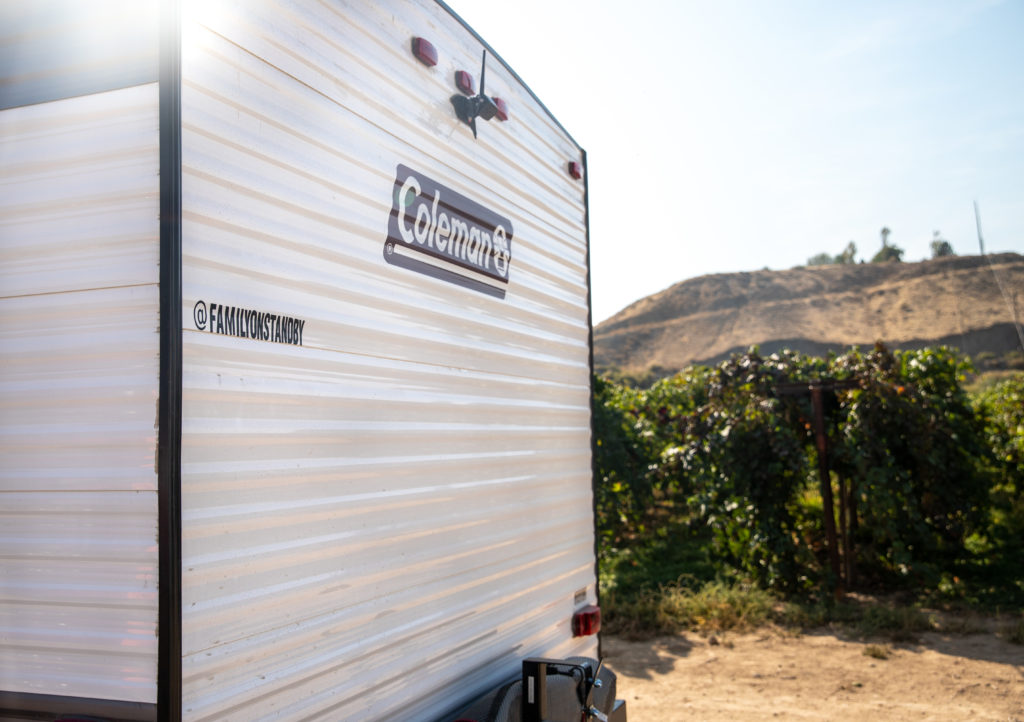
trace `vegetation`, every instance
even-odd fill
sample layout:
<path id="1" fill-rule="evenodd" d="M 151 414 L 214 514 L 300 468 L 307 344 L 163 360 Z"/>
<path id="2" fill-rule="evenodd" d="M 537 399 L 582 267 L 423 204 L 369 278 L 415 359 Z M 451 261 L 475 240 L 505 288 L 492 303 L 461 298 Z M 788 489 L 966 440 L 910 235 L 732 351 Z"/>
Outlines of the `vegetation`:
<path id="1" fill-rule="evenodd" d="M 610 630 L 627 637 L 641 637 L 653 634 L 668 634 L 683 628 L 699 630 L 703 632 L 742 631 L 774 620 L 778 615 L 775 611 L 775 600 L 768 592 L 753 587 L 712 582 L 697 588 L 692 588 L 678 584 L 668 584 L 656 589 L 618 597 L 614 591 L 606 593 L 601 602 L 610 610 L 604 624 Z"/>
<path id="2" fill-rule="evenodd" d="M 692 627 L 716 630 L 767 620 L 841 621 L 848 616 L 859 625 L 888 623 L 912 633 L 922 614 L 912 607 L 907 618 L 868 618 L 880 614 L 837 602 L 845 591 L 906 595 L 910 601 L 1002 607 L 1024 603 L 1024 373 L 968 394 L 964 386 L 970 363 L 948 347 L 894 353 L 880 345 L 869 352 L 857 349 L 823 359 L 786 351 L 763 358 L 755 348 L 714 368 L 692 367 L 641 390 L 598 378 L 595 384 L 597 504 L 603 600 L 609 628 L 631 633 Z M 826 441 L 826 454 L 819 459 L 820 441 Z"/>
<path id="3" fill-rule="evenodd" d="M 905 250 L 893 245 L 885 245 L 871 258 L 871 263 L 901 262 Z"/>
<path id="4" fill-rule="evenodd" d="M 932 258 L 947 257 L 956 255 L 950 243 L 941 238 L 940 230 L 933 231 L 933 239 L 930 244 Z"/>
<path id="5" fill-rule="evenodd" d="M 856 263 L 855 258 L 857 251 L 854 241 L 850 241 L 842 252 L 834 256 L 825 252 L 816 254 L 807 259 L 807 266 L 817 266 L 839 264 L 851 264 Z M 893 261 L 898 262 L 902 261 L 904 250 L 888 243 L 888 238 L 892 231 L 886 227 L 881 230 L 882 247 L 871 259 L 872 263 L 888 262 Z M 934 231 L 930 247 L 932 258 L 948 257 L 956 255 L 950 243 L 941 237 L 940 231 Z"/>
<path id="6" fill-rule="evenodd" d="M 872 645 L 874 644 L 865 646 L 862 654 L 880 660 L 885 660 L 889 658 L 891 654 L 891 649 L 882 645 Z"/>
<path id="7" fill-rule="evenodd" d="M 889 245 L 888 238 L 892 231 L 887 227 L 883 227 L 880 232 L 882 243 L 882 247 L 871 259 L 871 263 L 896 262 L 901 262 L 904 250 L 894 245 Z"/>
<path id="8" fill-rule="evenodd" d="M 1019 373 L 979 392 L 973 400 L 975 412 L 984 425 L 984 437 L 991 452 L 985 459 L 990 482 L 987 525 L 968 541 L 980 560 L 991 554 L 991 560 L 984 568 L 991 591 L 998 589 L 1003 575 L 1016 580 L 1019 589 L 1023 586 L 1018 571 L 1024 557 L 1024 373 Z"/>
<path id="9" fill-rule="evenodd" d="M 814 266 L 836 264 L 851 264 L 855 263 L 855 257 L 857 250 L 854 242 L 850 241 L 845 248 L 840 254 L 833 256 L 827 253 L 820 253 L 808 259 L 807 266 Z"/>
<path id="10" fill-rule="evenodd" d="M 998 354 L 990 351 L 980 352 L 972 359 L 980 374 L 968 385 L 968 391 L 976 391 L 984 387 L 1013 376 L 1015 371 L 1024 371 L 1024 351 L 1017 349 Z"/>
<path id="11" fill-rule="evenodd" d="M 851 240 L 842 252 L 834 256 L 825 252 L 816 254 L 807 259 L 807 266 L 817 266 L 839 264 L 851 264 L 856 263 L 855 258 L 857 251 L 855 243 Z M 871 259 L 871 263 L 902 262 L 904 250 L 894 245 L 889 244 L 888 239 L 892 231 L 887 227 L 883 227 L 880 232 L 882 247 Z M 939 231 L 933 231 L 933 239 L 930 243 L 931 257 L 936 258 L 956 255 L 950 243 L 942 238 Z"/>

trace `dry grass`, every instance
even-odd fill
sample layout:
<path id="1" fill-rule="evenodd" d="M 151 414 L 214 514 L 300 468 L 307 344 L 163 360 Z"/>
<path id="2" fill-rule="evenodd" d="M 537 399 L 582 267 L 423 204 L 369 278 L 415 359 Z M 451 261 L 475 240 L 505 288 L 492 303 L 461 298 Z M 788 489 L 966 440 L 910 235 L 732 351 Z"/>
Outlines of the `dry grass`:
<path id="1" fill-rule="evenodd" d="M 862 654 L 875 659 L 884 660 L 888 659 L 891 654 L 891 649 L 884 645 L 870 644 L 865 646 Z"/>
<path id="2" fill-rule="evenodd" d="M 896 347 L 907 341 L 924 346 L 956 337 L 955 345 L 983 351 L 991 339 L 990 326 L 1014 322 L 984 259 L 974 255 L 910 263 L 849 265 L 723 274 L 690 279 L 637 302 L 595 328 L 595 361 L 599 369 L 616 368 L 637 377 L 653 367 L 677 370 L 693 363 L 713 362 L 755 344 L 767 354 L 781 346 L 820 356 L 826 347 L 841 351 L 853 345 L 870 347 L 877 340 Z M 991 256 L 1006 287 L 1024 287 L 1024 257 L 1014 254 Z"/>
<path id="3" fill-rule="evenodd" d="M 655 590 L 646 591 L 624 599 L 611 592 L 602 600 L 609 610 L 606 629 L 611 633 L 635 639 L 677 632 L 686 629 L 705 633 L 728 631 L 743 631 L 759 627 L 771 621 L 775 600 L 766 592 L 753 588 L 734 586 L 714 581 L 695 590 L 677 585 L 667 585 Z"/>
<path id="4" fill-rule="evenodd" d="M 1012 643 L 1020 645 L 1024 645 L 1024 616 L 1014 622 L 1008 624 L 1004 626 L 1000 633 L 1003 638 Z"/>

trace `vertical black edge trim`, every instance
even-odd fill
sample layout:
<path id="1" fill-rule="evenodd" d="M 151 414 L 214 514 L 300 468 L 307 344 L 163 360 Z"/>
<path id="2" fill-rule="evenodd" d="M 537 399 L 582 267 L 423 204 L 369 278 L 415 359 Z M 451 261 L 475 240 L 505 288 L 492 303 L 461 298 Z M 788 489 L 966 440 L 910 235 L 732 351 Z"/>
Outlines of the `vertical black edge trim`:
<path id="1" fill-rule="evenodd" d="M 583 203 L 584 209 L 587 304 L 588 348 L 589 378 L 588 376 L 590 412 L 592 510 L 594 534 L 593 539 L 594 572 L 595 576 L 595 599 L 600 608 L 600 567 L 598 559 L 599 547 L 597 494 L 599 482 L 597 464 L 597 431 L 595 425 L 595 415 L 594 380 L 595 376 L 591 270 L 591 252 L 589 214 L 589 177 L 586 151 L 581 149 L 584 191 Z M 597 640 L 598 644 L 598 659 L 602 659 L 602 636 L 599 631 Z"/>
<path id="2" fill-rule="evenodd" d="M 182 329 L 182 273 L 181 100 L 181 31 L 179 0 L 162 0 L 160 10 L 159 133 L 160 215 L 160 354 L 158 468 L 159 524 L 158 709 L 159 722 L 179 722 L 181 718 L 182 675 L 181 670 L 181 463 Z"/>

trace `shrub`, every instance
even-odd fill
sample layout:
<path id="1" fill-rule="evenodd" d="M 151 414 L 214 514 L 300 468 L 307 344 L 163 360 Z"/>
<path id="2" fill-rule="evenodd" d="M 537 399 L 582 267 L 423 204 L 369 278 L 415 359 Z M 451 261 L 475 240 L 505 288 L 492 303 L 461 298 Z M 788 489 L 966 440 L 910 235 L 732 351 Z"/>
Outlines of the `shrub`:
<path id="1" fill-rule="evenodd" d="M 852 481 L 853 502 L 857 510 L 857 540 L 864 547 L 858 561 L 877 573 L 909 577 L 915 582 L 935 582 L 938 569 L 961 550 L 967 535 L 982 526 L 990 481 L 982 462 L 987 456 L 981 427 L 961 383 L 967 362 L 950 349 L 943 348 L 893 353 L 881 346 L 866 354 L 854 350 L 837 359 L 834 367 L 842 374 L 859 379 L 860 387 L 843 395 L 834 457 L 836 471 Z"/>
<path id="2" fill-rule="evenodd" d="M 988 559 L 994 554 L 1005 562 L 1010 549 L 1024 550 L 1024 482 L 1024 375 L 986 390 L 973 407 L 962 383 L 970 366 L 957 352 L 946 348 L 894 352 L 881 346 L 820 360 L 787 351 L 762 357 L 755 348 L 713 368 L 693 367 L 640 391 L 595 378 L 596 494 L 601 562 L 649 590 L 701 565 L 700 575 L 745 580 L 786 594 L 827 591 L 833 586 L 824 547 L 824 524 L 811 401 L 805 392 L 809 382 L 822 379 L 846 382 L 823 396 L 832 477 L 824 481 L 844 501 L 856 578 L 877 588 L 925 586 L 955 595 L 975 594 L 966 583 L 943 584 L 943 580 L 965 578 L 965 563 L 1010 576 L 1024 591 L 1022 562 L 1000 566 Z M 672 553 L 672 544 L 685 546 L 686 554 Z M 626 561 L 644 572 L 627 571 L 622 565 Z M 691 552 L 698 543 L 706 546 L 704 554 Z"/>
<path id="3" fill-rule="evenodd" d="M 637 411 L 640 392 L 616 384 L 596 376 L 593 381 L 593 422 L 595 433 L 595 468 L 597 475 L 595 504 L 598 530 L 603 549 L 614 548 L 643 529 L 643 520 L 653 500 L 652 489 L 648 476 L 649 467 L 656 456 L 648 429 L 638 419 Z"/>

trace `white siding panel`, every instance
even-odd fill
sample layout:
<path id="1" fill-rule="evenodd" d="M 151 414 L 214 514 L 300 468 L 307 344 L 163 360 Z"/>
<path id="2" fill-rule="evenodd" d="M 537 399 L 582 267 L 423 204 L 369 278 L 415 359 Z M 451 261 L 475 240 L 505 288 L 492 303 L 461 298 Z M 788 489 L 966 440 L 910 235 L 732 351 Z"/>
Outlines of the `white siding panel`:
<path id="1" fill-rule="evenodd" d="M 155 501 L 153 493 L 130 492 L 10 493 L 0 494 L 0 545 L 4 550 L 3 601 L 0 605 L 0 629 L 4 652 L 0 657 L 0 676 L 5 690 L 135 701 L 154 701 L 157 642 L 154 623 L 157 600 Z"/>
<path id="2" fill-rule="evenodd" d="M 0 466 L 0 491 L 157 491 L 155 468 L 158 357 L 157 311 L 158 291 L 153 285 L 0 299 L 0 440 L 3 462 Z"/>
<path id="3" fill-rule="evenodd" d="M 152 281 L 159 258 L 156 217 L 158 187 L 156 157 L 158 134 L 156 83 L 110 92 L 1 111 L 0 115 L 0 297 L 122 286 Z"/>
<path id="4" fill-rule="evenodd" d="M 487 91 L 510 102 L 512 121 L 481 123 L 477 142 L 450 110 L 454 70 L 463 67 L 478 75 L 481 45 L 442 8 L 429 3 L 205 3 L 187 10 L 183 77 L 184 180 L 183 659 L 185 717 L 197 720 L 262 719 L 431 720 L 482 687 L 515 673 L 523 656 L 595 653 L 595 639 L 573 640 L 569 626 L 578 589 L 595 601 L 590 454 L 586 220 L 582 184 L 569 179 L 564 165 L 583 154 L 500 64 L 489 59 Z M 398 163 L 412 168 L 513 221 L 512 259 L 507 295 L 502 300 L 388 264 L 382 257 Z M 212 303 L 303 319 L 302 346 L 221 335 L 199 321 Z M 428 70 L 410 55 L 411 36 L 426 34 L 442 53 L 442 65 Z"/>
<path id="5" fill-rule="evenodd" d="M 159 360 L 157 89 L 153 84 L 0 111 L 0 549 L 0 686 L 1 690 L 152 703 L 156 701 L 157 539 L 156 413 Z"/>
<path id="6" fill-rule="evenodd" d="M 216 49 L 195 58 L 221 94 L 200 87 L 194 76 L 186 75 L 185 221 L 203 243 L 186 244 L 187 281 L 185 317 L 190 319 L 194 302 L 217 300 L 243 306 L 268 298 L 288 299 L 290 314 L 309 319 L 307 345 L 348 350 L 357 341 L 361 352 L 428 363 L 472 367 L 558 380 L 586 377 L 586 336 L 578 332 L 587 322 L 585 260 L 581 212 L 574 249 L 561 249 L 569 237 L 554 233 L 530 215 L 518 215 L 516 202 L 529 203 L 528 186 L 519 186 L 512 201 L 493 196 L 494 189 L 457 176 L 445 179 L 450 187 L 514 218 L 512 283 L 505 301 L 468 293 L 449 284 L 425 283 L 422 276 L 381 262 L 397 162 L 416 166 L 417 150 L 279 72 L 269 72 L 255 57 L 215 37 L 204 36 L 205 47 Z M 230 300 L 216 297 L 227 281 L 239 287 Z M 515 158 L 495 160 L 511 169 Z M 470 350 L 463 341 L 471 337 L 477 341 Z M 431 157 L 425 173 L 438 162 Z"/>

